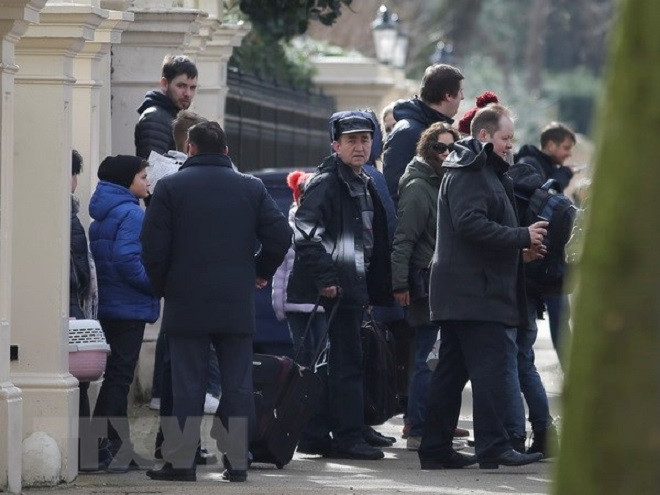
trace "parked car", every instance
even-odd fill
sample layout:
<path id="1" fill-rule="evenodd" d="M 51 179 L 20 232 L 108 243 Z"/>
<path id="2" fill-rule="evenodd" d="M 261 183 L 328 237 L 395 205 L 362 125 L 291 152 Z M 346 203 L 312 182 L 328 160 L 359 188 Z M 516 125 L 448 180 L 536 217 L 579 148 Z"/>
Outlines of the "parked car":
<path id="1" fill-rule="evenodd" d="M 271 295 L 272 287 L 270 281 L 267 286 L 260 290 L 256 290 L 255 301 L 256 333 L 254 337 L 254 352 L 266 354 L 293 356 L 293 345 L 291 335 L 286 321 L 278 321 L 272 307 Z M 268 191 L 275 201 L 282 212 L 288 217 L 289 209 L 293 200 L 291 189 L 288 187 L 286 179 L 288 174 L 297 169 L 291 168 L 271 168 L 249 172 L 262 180 Z M 310 168 L 305 171 L 312 171 Z"/>

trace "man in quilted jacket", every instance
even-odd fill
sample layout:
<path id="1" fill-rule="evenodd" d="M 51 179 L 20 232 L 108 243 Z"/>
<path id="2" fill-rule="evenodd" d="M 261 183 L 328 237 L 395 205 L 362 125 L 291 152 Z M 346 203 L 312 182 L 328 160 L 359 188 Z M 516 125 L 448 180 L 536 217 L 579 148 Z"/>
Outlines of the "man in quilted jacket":
<path id="1" fill-rule="evenodd" d="M 164 155 L 167 151 L 176 149 L 172 129 L 172 123 L 180 110 L 185 110 L 189 108 L 197 90 L 197 69 L 193 61 L 185 55 L 167 55 L 163 62 L 159 89 L 146 92 L 144 100 L 137 110 L 140 116 L 135 128 L 134 136 L 136 149 L 136 155 L 146 159 L 152 150 Z"/>

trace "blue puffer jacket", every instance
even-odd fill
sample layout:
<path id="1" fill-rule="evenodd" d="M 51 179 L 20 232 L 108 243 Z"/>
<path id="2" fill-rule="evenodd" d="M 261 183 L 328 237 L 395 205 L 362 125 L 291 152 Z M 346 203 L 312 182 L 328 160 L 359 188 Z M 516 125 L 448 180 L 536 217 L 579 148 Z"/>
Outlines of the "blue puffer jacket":
<path id="1" fill-rule="evenodd" d="M 144 214 L 137 199 L 127 188 L 110 182 L 100 181 L 90 201 L 89 214 L 94 220 L 90 226 L 89 233 L 91 249 L 96 265 L 99 293 L 99 303 L 98 312 L 99 318 L 107 318 L 144 321 L 152 323 L 159 317 L 159 299 L 154 297 L 151 285 L 141 261 L 141 245 L 139 240 Z"/>

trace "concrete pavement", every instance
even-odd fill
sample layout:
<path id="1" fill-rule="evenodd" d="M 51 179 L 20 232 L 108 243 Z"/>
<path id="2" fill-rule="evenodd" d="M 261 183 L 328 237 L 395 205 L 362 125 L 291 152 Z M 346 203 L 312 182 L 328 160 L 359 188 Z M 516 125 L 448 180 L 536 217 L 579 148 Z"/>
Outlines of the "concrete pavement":
<path id="1" fill-rule="evenodd" d="M 377 429 L 385 434 L 397 437 L 398 441 L 392 448 L 385 449 L 386 459 L 378 461 L 362 461 L 328 460 L 316 457 L 296 454 L 293 461 L 280 471 L 271 465 L 254 464 L 245 483 L 228 483 L 220 480 L 221 466 L 199 466 L 197 483 L 174 483 L 153 481 L 147 478 L 144 472 L 136 471 L 124 474 L 81 474 L 74 483 L 52 488 L 25 488 L 24 493 L 37 493 L 77 495 L 102 494 L 110 495 L 147 494 L 205 494 L 228 493 L 257 495 L 338 494 L 378 494 L 403 493 L 453 495 L 484 495 L 508 493 L 532 495 L 550 494 L 554 461 L 544 461 L 519 468 L 501 467 L 496 470 L 481 470 L 475 466 L 461 470 L 420 471 L 416 453 L 405 450 L 405 440 L 400 439 L 403 417 L 397 416 Z M 562 376 L 550 338 L 546 322 L 541 320 L 536 348 L 536 362 L 548 392 L 553 417 L 558 417 Z M 150 455 L 157 426 L 156 414 L 143 405 L 132 408 L 132 434 L 137 450 L 144 455 Z M 460 425 L 472 431 L 472 408 L 471 391 L 468 386 L 464 392 Z M 204 417 L 203 436 L 210 451 L 215 448 L 209 437 L 210 417 Z"/>

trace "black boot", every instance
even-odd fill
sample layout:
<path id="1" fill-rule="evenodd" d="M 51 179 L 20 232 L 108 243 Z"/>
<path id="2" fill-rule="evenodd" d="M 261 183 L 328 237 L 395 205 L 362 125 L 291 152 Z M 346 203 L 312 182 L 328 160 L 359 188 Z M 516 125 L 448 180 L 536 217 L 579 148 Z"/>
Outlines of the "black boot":
<path id="1" fill-rule="evenodd" d="M 525 436 L 511 435 L 510 437 L 510 441 L 511 445 L 515 451 L 516 451 L 523 454 L 525 453 L 525 444 L 526 438 Z"/>
<path id="2" fill-rule="evenodd" d="M 557 454 L 559 446 L 557 431 L 554 425 L 551 424 L 548 428 L 541 430 L 533 430 L 533 441 L 531 446 L 527 451 L 527 453 L 542 453 L 544 458 L 548 458 Z"/>

